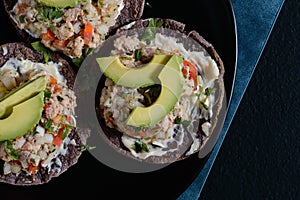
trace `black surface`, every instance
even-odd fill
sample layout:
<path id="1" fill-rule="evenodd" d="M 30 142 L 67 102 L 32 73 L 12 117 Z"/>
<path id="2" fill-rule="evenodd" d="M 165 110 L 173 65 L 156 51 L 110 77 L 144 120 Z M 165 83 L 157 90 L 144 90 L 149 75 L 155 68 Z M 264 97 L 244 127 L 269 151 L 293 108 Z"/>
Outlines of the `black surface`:
<path id="1" fill-rule="evenodd" d="M 116 171 L 105 166 L 100 163 L 86 151 L 79 160 L 78 164 L 72 167 L 66 172 L 59 177 L 52 180 L 47 184 L 30 188 L 24 187 L 18 187 L 0 183 L 0 198 L 5 197 L 18 198 L 22 197 L 26 198 L 37 199 L 41 197 L 44 199 L 53 199 L 57 197 L 66 197 L 73 198 L 77 196 L 78 192 L 83 193 L 90 198 L 96 195 L 102 196 L 111 195 L 114 199 L 119 198 L 143 199 L 167 197 L 167 199 L 174 199 L 180 195 L 191 183 L 202 168 L 207 158 L 200 160 L 196 154 L 192 156 L 184 161 L 173 164 L 161 170 L 148 174 L 128 174 Z M 209 41 L 212 43 L 223 60 L 226 67 L 225 81 L 228 101 L 231 91 L 231 85 L 234 76 L 236 52 L 235 51 L 235 43 L 234 26 L 230 8 L 226 0 L 201 1 L 193 0 L 188 4 L 177 4 L 172 9 L 166 4 L 162 4 L 154 0 L 150 1 L 146 1 L 152 6 L 146 6 L 143 18 L 152 17 L 171 18 L 186 23 L 188 29 L 195 29 Z M 1 45 L 8 42 L 23 41 L 17 34 L 15 29 L 10 23 L 7 16 L 4 12 L 3 6 L 1 3 L 0 19 L 1 27 L 5 27 L 1 33 Z M 183 11 L 186 15 L 177 15 Z M 192 10 L 195 15 L 188 15 Z M 72 190 L 66 190 L 70 186 Z M 197 21 L 194 20 L 197 15 Z M 113 188 L 113 192 L 109 191 Z"/>
<path id="2" fill-rule="evenodd" d="M 300 25 L 299 18 L 300 4 L 298 0 L 286 0 L 263 53 L 225 139 L 201 194 L 200 199 L 281 199 L 300 199 L 300 150 L 299 85 L 300 50 L 299 41 Z M 43 192 L 48 187 L 58 186 L 49 197 L 53 198 L 61 196 L 84 194 L 88 198 L 101 196 L 103 187 L 96 182 L 101 181 L 101 177 L 91 176 L 92 172 L 84 171 L 80 163 L 61 177 L 46 186 L 23 189 L 0 184 L 0 199 L 11 196 L 16 193 L 23 195 L 23 199 L 34 198 L 47 199 Z M 16 36 L 14 28 L 10 26 L 1 26 L 1 43 L 11 42 L 10 38 Z M 102 168 L 96 168 L 97 164 L 89 155 L 85 155 L 80 159 L 81 163 L 86 162 L 90 163 L 90 170 L 96 172 Z M 145 188 L 146 196 L 155 199 L 159 196 L 153 194 L 152 190 L 164 190 L 164 188 Z M 65 179 L 74 179 L 73 190 L 65 189 L 71 185 Z M 5 17 L 1 6 L 0 18 L 1 24 Z M 110 178 L 115 180 L 116 176 L 113 173 Z M 90 189 L 79 189 L 87 185 Z M 119 193 L 118 188 L 111 194 Z M 120 187 L 111 185 L 110 188 Z M 177 185 L 181 180 L 173 183 Z M 59 193 L 66 193 L 66 195 L 59 195 Z M 2 37 L 8 34 L 10 37 Z M 97 184 L 91 184 L 92 180 Z M 134 185 L 132 191 L 134 195 Z"/>
<path id="3" fill-rule="evenodd" d="M 297 0 L 286 0 L 279 15 L 269 39 L 250 82 L 217 157 L 202 191 L 200 198 L 204 200 L 231 199 L 300 199 L 300 119 L 299 115 L 300 97 L 300 47 L 299 43 L 300 23 L 300 2 Z"/>

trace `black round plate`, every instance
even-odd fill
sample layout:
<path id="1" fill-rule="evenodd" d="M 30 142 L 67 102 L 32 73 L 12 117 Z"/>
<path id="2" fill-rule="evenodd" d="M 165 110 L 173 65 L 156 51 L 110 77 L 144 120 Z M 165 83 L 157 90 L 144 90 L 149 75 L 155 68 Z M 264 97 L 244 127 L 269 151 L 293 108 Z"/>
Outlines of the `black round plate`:
<path id="1" fill-rule="evenodd" d="M 122 172 L 112 169 L 102 164 L 86 151 L 80 158 L 77 164 L 61 175 L 44 185 L 29 187 L 21 187 L 0 183 L 0 188 L 1 198 L 9 197 L 11 199 L 23 198 L 28 199 L 74 199 L 82 197 L 93 199 L 102 199 L 107 196 L 110 199 L 160 199 L 164 198 L 171 199 L 175 199 L 183 193 L 203 168 L 210 154 L 201 159 L 196 154 L 190 157 L 185 160 L 174 163 L 160 170 L 148 173 L 140 174 L 134 174 Z M 229 0 L 205 0 L 167 1 L 147 0 L 142 18 L 156 17 L 173 19 L 185 23 L 188 28 L 196 30 L 209 42 L 213 45 L 224 62 L 225 70 L 225 74 L 224 78 L 226 91 L 227 105 L 229 105 L 231 97 L 235 75 L 237 54 L 236 30 L 234 14 Z M 0 25 L 2 28 L 0 44 L 9 42 L 22 41 L 16 33 L 5 12 L 2 1 L 0 7 Z"/>

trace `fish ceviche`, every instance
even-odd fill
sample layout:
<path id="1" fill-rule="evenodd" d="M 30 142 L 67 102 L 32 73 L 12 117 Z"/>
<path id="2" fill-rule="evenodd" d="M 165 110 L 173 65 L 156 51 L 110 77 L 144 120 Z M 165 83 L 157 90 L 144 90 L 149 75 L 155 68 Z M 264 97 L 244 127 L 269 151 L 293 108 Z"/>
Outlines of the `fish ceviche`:
<path id="1" fill-rule="evenodd" d="M 32 37 L 41 39 L 42 44 L 54 51 L 61 51 L 65 54 L 73 58 L 79 58 L 98 46 L 105 38 L 108 33 L 110 28 L 116 23 L 116 20 L 124 6 L 123 0 L 100 0 L 96 1 L 88 0 L 78 1 L 78 4 L 74 7 L 51 7 L 35 0 L 18 0 L 10 12 L 10 16 L 17 25 L 19 29 L 27 31 Z"/>
<path id="2" fill-rule="evenodd" d="M 13 174 L 17 176 L 22 173 L 29 175 L 33 175 L 40 171 L 46 171 L 46 173 L 60 173 L 63 164 L 59 157 L 68 153 L 68 145 L 76 145 L 75 140 L 69 137 L 70 132 L 76 128 L 76 122 L 74 110 L 76 106 L 76 98 L 73 91 L 66 85 L 66 80 L 62 74 L 58 70 L 61 64 L 50 61 L 46 64 L 35 62 L 24 59 L 10 58 L 0 69 L 0 97 L 4 98 L 10 92 L 17 88 L 19 88 L 29 82 L 43 77 L 46 81 L 45 89 L 41 93 L 44 101 L 41 108 L 41 117 L 33 128 L 27 132 L 16 138 L 6 139 L 0 141 L 0 161 L 3 165 L 3 176 Z M 30 113 L 25 113 L 24 119 L 29 117 Z M 18 127 L 20 122 L 15 122 L 14 126 Z M 29 112 L 35 112 L 33 109 Z M 3 133 L 0 133 L 2 138 Z"/>
<path id="3" fill-rule="evenodd" d="M 123 65 L 130 69 L 137 69 L 149 62 L 156 56 L 168 56 L 168 58 L 176 56 L 179 64 L 179 71 L 172 75 L 168 74 L 163 76 L 169 76 L 168 80 L 171 80 L 170 88 L 177 84 L 178 80 L 169 78 L 174 75 L 182 78 L 181 90 L 172 108 L 159 120 L 155 123 L 145 126 L 143 125 L 139 126 L 129 122 L 130 117 L 137 107 L 143 108 L 150 107 L 159 101 L 166 105 L 173 101 L 167 96 L 165 100 L 160 96 L 163 91 L 163 85 L 158 83 L 142 87 L 126 87 L 107 76 L 104 87 L 102 89 L 100 99 L 100 109 L 101 115 L 108 127 L 118 130 L 122 134 L 120 140 L 134 158 L 144 160 L 153 157 L 162 157 L 168 155 L 175 156 L 174 159 L 169 156 L 168 160 L 176 160 L 187 156 L 197 152 L 210 136 L 213 122 L 211 121 L 214 114 L 213 109 L 217 101 L 216 94 L 218 90 L 216 83 L 220 76 L 220 71 L 216 62 L 204 49 L 196 50 L 189 50 L 185 48 L 183 44 L 174 37 L 160 33 L 156 33 L 151 41 L 147 40 L 136 35 L 121 35 L 114 40 L 114 46 L 110 55 L 118 58 Z M 148 115 L 154 119 L 156 114 L 150 113 L 143 113 L 136 118 L 144 118 L 144 115 Z M 179 149 L 181 149 L 177 155 L 172 154 Z M 137 76 L 131 78 L 137 80 Z M 164 78 L 160 78 L 162 83 Z M 161 108 L 165 105 L 159 105 Z"/>

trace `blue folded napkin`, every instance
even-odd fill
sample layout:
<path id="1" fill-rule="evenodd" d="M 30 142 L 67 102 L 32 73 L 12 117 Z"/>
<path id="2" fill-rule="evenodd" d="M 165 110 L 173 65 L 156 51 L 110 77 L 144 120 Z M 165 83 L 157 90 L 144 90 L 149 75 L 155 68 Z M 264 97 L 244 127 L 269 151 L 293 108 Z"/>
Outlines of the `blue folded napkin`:
<path id="1" fill-rule="evenodd" d="M 278 15 L 285 0 L 267 0 L 263 1 L 259 0 L 233 0 L 231 1 L 236 21 L 238 50 L 237 67 L 235 80 L 231 102 L 229 106 L 223 129 L 217 142 L 209 157 L 207 162 L 199 174 L 194 181 L 182 195 L 177 200 L 194 199 L 199 199 L 203 187 L 216 157 L 224 139 L 233 118 L 249 82 L 271 32 Z"/>

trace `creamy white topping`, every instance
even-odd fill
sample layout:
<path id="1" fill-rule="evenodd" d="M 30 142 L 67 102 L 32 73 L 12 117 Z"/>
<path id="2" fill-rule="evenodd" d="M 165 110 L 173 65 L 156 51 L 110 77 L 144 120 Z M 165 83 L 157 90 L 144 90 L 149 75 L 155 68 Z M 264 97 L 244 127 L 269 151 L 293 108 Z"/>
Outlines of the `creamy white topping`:
<path id="1" fill-rule="evenodd" d="M 51 61 L 48 62 L 48 64 L 42 63 L 33 62 L 29 60 L 23 59 L 25 60 L 21 60 L 14 58 L 10 58 L 1 68 L 2 71 L 8 70 L 9 71 L 15 71 L 19 70 L 21 74 L 25 74 L 31 71 L 37 71 L 41 70 L 46 72 L 46 73 L 50 74 L 54 77 L 60 82 L 65 84 L 66 82 L 66 80 L 63 75 L 60 74 L 59 69 L 62 65 L 62 63 L 55 63 Z"/>
<path id="2" fill-rule="evenodd" d="M 36 63 L 25 59 L 21 60 L 14 58 L 10 58 L 0 69 L 0 97 L 3 96 L 13 89 L 28 81 L 32 80 L 39 76 L 46 76 L 47 84 L 44 92 L 45 96 L 43 113 L 39 122 L 34 128 L 24 135 L 12 140 L 2 141 L 0 144 L 0 159 L 4 161 L 4 174 L 14 173 L 17 174 L 23 171 L 29 174 L 35 174 L 40 167 L 48 168 L 47 171 L 60 171 L 62 166 L 61 160 L 58 157 L 58 155 L 66 155 L 69 144 L 76 145 L 76 142 L 67 137 L 71 130 L 76 124 L 74 109 L 76 105 L 76 98 L 73 91 L 68 88 L 66 84 L 66 80 L 59 70 L 62 65 L 61 63 L 48 62 L 48 64 L 40 63 Z M 17 152 L 18 156 L 14 155 L 11 151 Z M 64 139 L 62 136 L 63 131 L 66 134 Z M 16 159 L 20 162 L 15 162 Z M 6 152 L 11 152 L 10 154 Z"/>
<path id="3" fill-rule="evenodd" d="M 164 34 L 158 33 L 157 33 L 155 38 L 153 42 L 155 46 L 164 50 L 170 52 L 174 50 L 178 50 L 182 56 L 188 60 L 192 61 L 195 63 L 199 64 L 203 72 L 204 77 L 206 80 L 206 84 L 210 84 L 210 81 L 213 81 L 218 78 L 219 74 L 219 70 L 216 63 L 210 56 L 206 56 L 203 51 L 190 51 L 185 49 L 182 43 L 178 43 L 173 37 L 162 35 Z"/>
<path id="4" fill-rule="evenodd" d="M 121 140 L 134 156 L 143 159 L 153 156 L 162 156 L 169 152 L 177 150 L 179 146 L 183 144 L 184 135 L 189 134 L 193 141 L 186 155 L 190 155 L 199 149 L 202 141 L 199 137 L 198 127 L 201 127 L 204 137 L 209 137 L 211 125 L 209 121 L 213 115 L 213 108 L 215 101 L 215 81 L 220 74 L 216 63 L 204 50 L 194 51 L 187 50 L 182 43 L 178 42 L 174 37 L 164 35 L 160 33 L 156 33 L 155 38 L 147 45 L 145 41 L 141 41 L 136 35 L 126 36 L 121 34 L 114 42 L 115 49 L 111 52 L 111 55 L 117 55 L 125 66 L 133 68 L 138 66 L 142 63 L 139 61 L 135 61 L 134 53 L 137 49 L 141 52 L 142 56 L 151 57 L 155 54 L 172 54 L 176 53 L 183 57 L 184 60 L 195 64 L 197 69 L 196 86 L 194 79 L 190 77 L 189 72 L 184 79 L 183 91 L 173 110 L 162 119 L 159 123 L 149 127 L 140 127 L 141 131 L 126 125 L 125 123 L 131 110 L 137 106 L 144 106 L 139 103 L 144 101 L 144 97 L 135 89 L 126 88 L 115 84 L 110 81 L 106 80 L 106 86 L 102 91 L 102 95 L 100 101 L 100 105 L 104 110 L 104 115 L 108 126 L 115 128 L 124 134 Z M 137 146 L 136 141 L 146 144 L 148 149 L 136 151 Z M 175 148 L 167 148 L 173 142 L 177 143 Z M 207 121 L 198 126 L 200 119 L 204 119 Z M 185 66 L 181 64 L 182 71 Z M 175 133 L 174 123 L 177 127 Z M 176 119 L 180 121 L 175 123 Z"/>
<path id="5" fill-rule="evenodd" d="M 42 43 L 47 47 L 54 51 L 61 51 L 72 58 L 78 58 L 85 55 L 89 50 L 98 47 L 105 38 L 111 27 L 115 25 L 116 21 L 125 5 L 123 0 L 101 0 L 95 1 L 89 0 L 79 1 L 75 7 L 58 8 L 48 7 L 34 0 L 30 1 L 26 0 L 18 0 L 18 1 L 10 12 L 10 16 L 20 29 L 24 30 L 34 38 L 40 38 Z"/>

